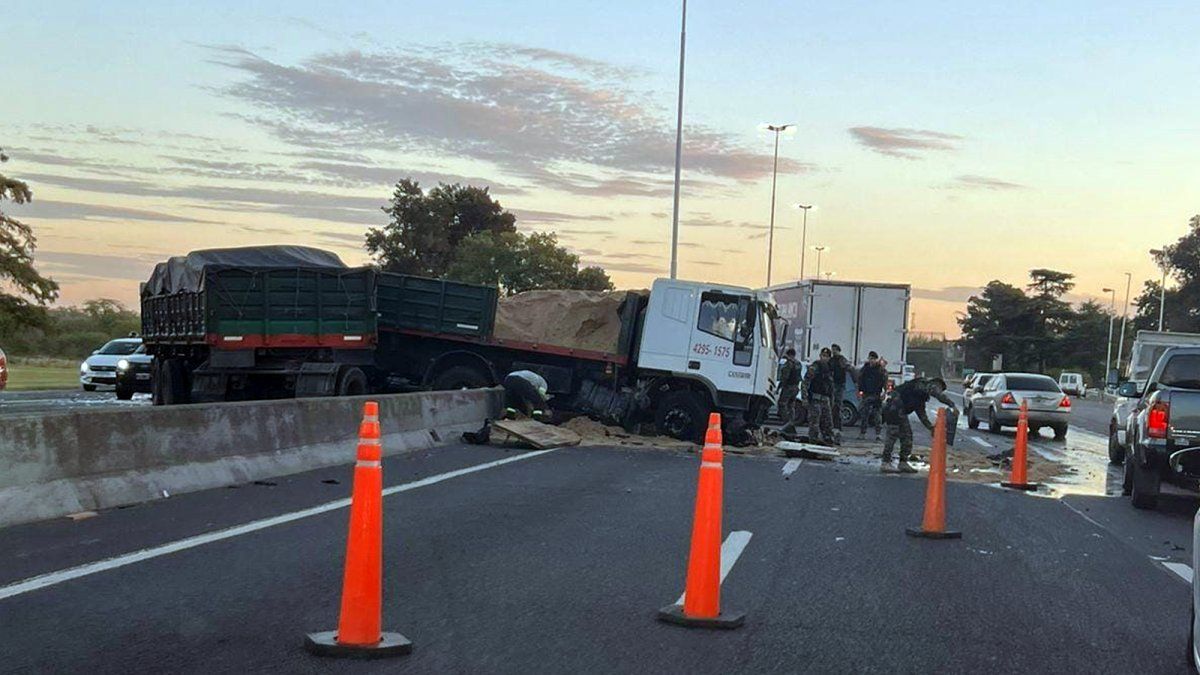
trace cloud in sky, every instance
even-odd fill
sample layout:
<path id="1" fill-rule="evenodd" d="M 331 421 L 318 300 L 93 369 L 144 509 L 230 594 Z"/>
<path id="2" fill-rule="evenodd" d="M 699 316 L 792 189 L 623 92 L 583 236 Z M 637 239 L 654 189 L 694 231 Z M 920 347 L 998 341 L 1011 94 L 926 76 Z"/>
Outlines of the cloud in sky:
<path id="1" fill-rule="evenodd" d="M 976 175 L 960 175 L 955 177 L 952 183 L 946 186 L 948 189 L 965 189 L 998 191 L 1017 190 L 1027 189 L 1027 186 L 1020 184 L 989 177 Z"/>
<path id="2" fill-rule="evenodd" d="M 859 126 L 848 129 L 852 137 L 862 145 L 875 152 L 893 157 L 908 159 L 922 159 L 925 152 L 934 151 L 956 151 L 964 137 L 942 132 L 927 130 L 904 128 L 886 128 L 870 126 Z"/>
<path id="3" fill-rule="evenodd" d="M 250 106 L 255 112 L 241 116 L 287 143 L 309 148 L 360 149 L 387 147 L 402 151 L 491 162 L 509 175 L 543 186 L 585 194 L 659 196 L 670 186 L 657 178 L 673 166 L 674 135 L 669 116 L 645 103 L 609 66 L 568 54 L 520 47 L 493 46 L 487 49 L 469 48 L 404 49 L 370 53 L 354 50 L 319 54 L 298 64 L 279 63 L 237 47 L 213 47 L 214 61 L 243 75 L 221 93 Z M 752 181 L 766 176 L 771 170 L 771 155 L 746 147 L 730 135 L 701 125 L 685 129 L 685 162 L 689 171 L 719 181 Z M 812 167 L 781 157 L 780 172 L 801 173 Z M 582 166 L 596 175 L 583 178 L 562 176 L 565 166 Z"/>
<path id="4" fill-rule="evenodd" d="M 96 220 L 132 220 L 171 223 L 209 223 L 214 222 L 149 210 L 117 206 L 79 203 L 77 202 L 35 199 L 27 204 L 18 206 L 10 207 L 13 215 L 19 218 L 40 219 L 79 220 L 89 221 Z"/>

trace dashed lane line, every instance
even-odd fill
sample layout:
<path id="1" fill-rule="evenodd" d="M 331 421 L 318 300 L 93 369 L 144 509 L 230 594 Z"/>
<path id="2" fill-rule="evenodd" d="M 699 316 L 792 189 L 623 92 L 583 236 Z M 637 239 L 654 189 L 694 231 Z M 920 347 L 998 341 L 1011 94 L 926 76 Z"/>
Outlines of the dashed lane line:
<path id="1" fill-rule="evenodd" d="M 985 440 L 976 436 L 969 436 L 970 440 L 984 447 L 991 448 L 995 447 L 992 444 Z"/>
<path id="2" fill-rule="evenodd" d="M 782 474 L 785 478 L 788 477 L 796 471 L 802 463 L 803 459 L 791 459 L 785 463 L 782 469 Z"/>
<path id="3" fill-rule="evenodd" d="M 722 584 L 750 541 L 752 533 L 748 531 L 734 531 L 729 534 L 723 543 L 721 549 L 720 582 Z M 681 594 L 675 604 L 680 605 L 684 604 L 686 593 Z"/>
<path id="4" fill-rule="evenodd" d="M 306 509 L 256 521 L 233 527 L 187 538 L 118 556 L 26 579 L 0 588 L 0 600 L 12 597 L 69 581 L 239 536 L 347 507 L 351 503 L 349 498 L 330 502 Z M 530 452 L 427 477 L 419 480 L 390 487 L 383 489 L 384 496 L 408 491 L 511 463 L 535 458 L 553 452 L 559 448 Z"/>
<path id="5" fill-rule="evenodd" d="M 1186 582 L 1190 584 L 1193 582 L 1193 569 L 1188 565 L 1176 562 L 1163 561 L 1161 564 L 1168 569 L 1180 577 Z"/>

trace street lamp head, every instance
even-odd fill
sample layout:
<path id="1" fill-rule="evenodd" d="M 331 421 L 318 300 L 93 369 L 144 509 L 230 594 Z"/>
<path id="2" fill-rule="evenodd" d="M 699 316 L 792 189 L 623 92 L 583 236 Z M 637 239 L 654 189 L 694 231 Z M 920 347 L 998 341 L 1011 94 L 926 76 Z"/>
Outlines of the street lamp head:
<path id="1" fill-rule="evenodd" d="M 1109 288 L 1104 288 L 1103 287 L 1102 292 L 1112 293 L 1115 293 L 1115 289 Z"/>
<path id="2" fill-rule="evenodd" d="M 807 211 L 814 208 L 814 205 L 806 205 L 798 203 L 794 205 L 794 209 L 795 208 Z"/>
<path id="3" fill-rule="evenodd" d="M 825 246 L 812 246 L 813 250 L 815 250 L 819 252 L 830 250 L 829 247 Z"/>
<path id="4" fill-rule="evenodd" d="M 779 124 L 774 124 L 767 123 L 760 125 L 760 128 L 776 133 L 783 132 L 795 126 L 795 123 Z"/>

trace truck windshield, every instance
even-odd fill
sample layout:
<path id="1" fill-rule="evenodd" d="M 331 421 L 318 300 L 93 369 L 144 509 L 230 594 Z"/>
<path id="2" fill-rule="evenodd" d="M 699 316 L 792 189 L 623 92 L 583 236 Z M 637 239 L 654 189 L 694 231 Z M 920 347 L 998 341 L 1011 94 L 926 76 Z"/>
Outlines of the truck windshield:
<path id="1" fill-rule="evenodd" d="M 760 322 L 763 346 L 767 354 L 777 353 L 779 344 L 776 333 L 776 326 L 778 319 L 777 312 L 773 304 L 767 303 L 759 303 L 760 312 Z"/>
<path id="2" fill-rule="evenodd" d="M 1172 357 L 1165 365 L 1159 379 L 1159 384 L 1168 387 L 1190 389 L 1200 389 L 1200 354 L 1180 354 Z"/>

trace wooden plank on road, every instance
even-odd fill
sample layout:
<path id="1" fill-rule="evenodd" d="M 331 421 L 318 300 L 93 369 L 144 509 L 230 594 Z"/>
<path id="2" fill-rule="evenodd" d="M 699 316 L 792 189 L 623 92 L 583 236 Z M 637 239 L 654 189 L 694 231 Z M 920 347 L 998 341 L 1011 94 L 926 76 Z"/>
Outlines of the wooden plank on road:
<path id="1" fill-rule="evenodd" d="M 502 431 L 528 443 L 537 449 L 543 449 L 578 445 L 582 439 L 578 434 L 571 430 L 546 424 L 533 420 L 501 420 L 492 422 L 492 429 Z"/>

